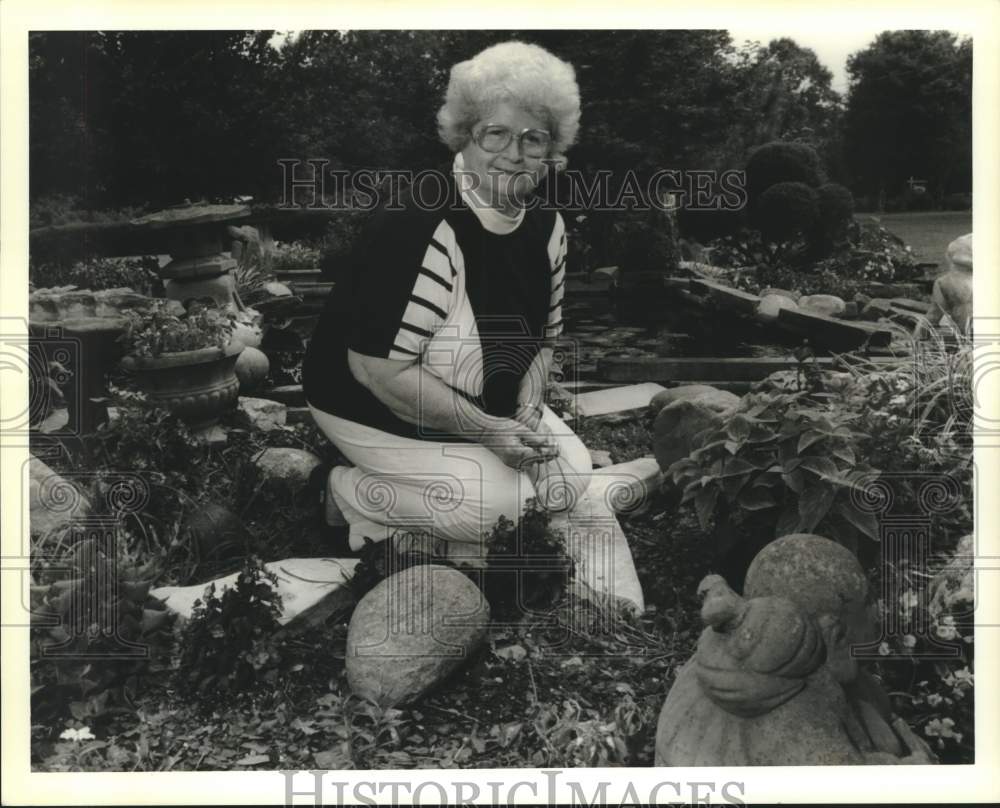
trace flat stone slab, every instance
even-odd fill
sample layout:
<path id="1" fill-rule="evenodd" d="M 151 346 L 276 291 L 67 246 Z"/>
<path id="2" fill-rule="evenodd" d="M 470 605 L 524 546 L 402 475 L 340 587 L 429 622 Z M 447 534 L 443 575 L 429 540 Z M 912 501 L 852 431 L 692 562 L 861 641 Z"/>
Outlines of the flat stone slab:
<path id="1" fill-rule="evenodd" d="M 620 412 L 633 409 L 644 408 L 648 405 L 653 396 L 665 389 L 662 385 L 652 382 L 648 382 L 578 394 L 575 399 L 578 414 L 582 416 L 594 416 Z"/>
<path id="2" fill-rule="evenodd" d="M 691 279 L 690 288 L 698 293 L 707 293 L 710 298 L 722 308 L 731 310 L 750 315 L 755 313 L 761 300 L 759 296 L 730 287 L 716 282 L 699 279 Z"/>
<path id="3" fill-rule="evenodd" d="M 278 623 L 285 625 L 294 620 L 311 624 L 320 622 L 336 610 L 351 603 L 355 597 L 347 584 L 360 559 L 308 558 L 292 558 L 263 565 L 278 577 L 276 590 L 282 599 L 282 613 Z M 233 588 L 240 573 L 236 572 L 212 581 L 184 587 L 161 587 L 150 592 L 153 596 L 165 601 L 167 608 L 185 619 L 192 617 L 195 600 L 203 599 L 208 585 L 214 582 L 217 596 L 221 596 L 224 587 Z"/>
<path id="4" fill-rule="evenodd" d="M 598 280 L 605 283 L 613 283 L 619 280 L 621 273 L 618 266 L 607 266 L 594 269 L 591 274 L 591 281 Z"/>
<path id="5" fill-rule="evenodd" d="M 130 224 L 134 227 L 147 227 L 151 229 L 158 229 L 235 220 L 247 217 L 251 212 L 249 206 L 236 204 L 201 204 L 195 203 L 168 208 L 131 220 Z"/>
<path id="6" fill-rule="evenodd" d="M 792 357 L 609 357 L 598 360 L 597 371 L 602 379 L 621 382 L 657 380 L 688 383 L 697 382 L 719 386 L 718 382 L 745 382 L 758 381 L 778 370 L 793 369 L 799 363 Z M 823 367 L 836 367 L 836 361 L 829 357 L 821 357 L 816 360 Z"/>
<path id="7" fill-rule="evenodd" d="M 808 337 L 813 346 L 838 350 L 857 348 L 865 343 L 881 347 L 888 346 L 892 338 L 892 332 L 873 324 L 840 320 L 821 314 L 800 309 L 780 309 L 777 319 L 778 325 Z"/>
<path id="8" fill-rule="evenodd" d="M 302 384 L 290 384 L 273 387 L 258 394 L 261 398 L 273 400 L 292 407 L 304 406 L 306 403 Z"/>

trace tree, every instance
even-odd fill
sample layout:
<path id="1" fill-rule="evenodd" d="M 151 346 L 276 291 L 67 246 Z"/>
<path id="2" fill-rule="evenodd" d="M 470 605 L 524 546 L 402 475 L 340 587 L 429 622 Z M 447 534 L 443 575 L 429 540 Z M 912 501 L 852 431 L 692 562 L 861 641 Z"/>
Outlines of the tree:
<path id="1" fill-rule="evenodd" d="M 881 197 L 901 193 L 907 178 L 913 176 L 929 180 L 929 191 L 938 201 L 946 192 L 971 190 L 971 115 L 972 40 L 943 31 L 903 30 L 882 32 L 871 46 L 852 55 L 848 60 L 849 92 L 846 114 L 845 147 L 856 190 Z"/>

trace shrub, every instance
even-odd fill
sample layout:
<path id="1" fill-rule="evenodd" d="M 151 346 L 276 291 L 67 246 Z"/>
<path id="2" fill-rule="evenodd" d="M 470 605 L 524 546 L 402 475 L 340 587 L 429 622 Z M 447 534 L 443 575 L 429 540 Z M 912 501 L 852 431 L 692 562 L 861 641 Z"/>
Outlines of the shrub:
<path id="1" fill-rule="evenodd" d="M 790 241 L 813 230 L 819 218 L 819 205 L 817 193 L 803 182 L 780 182 L 767 189 L 759 198 L 754 211 L 754 219 L 763 236 L 775 242 Z"/>
<path id="2" fill-rule="evenodd" d="M 158 260 L 153 256 L 119 258 L 90 258 L 67 265 L 56 262 L 32 263 L 29 267 L 29 281 L 34 288 L 49 288 L 70 285 L 95 291 L 109 289 L 130 288 L 139 293 L 150 296 L 163 296 L 162 282 L 157 274 Z"/>
<path id="3" fill-rule="evenodd" d="M 325 275 L 333 277 L 338 273 L 338 268 L 348 261 L 353 250 L 370 215 L 370 212 L 358 209 L 345 209 L 340 211 L 327 225 L 324 235 L 318 246 L 319 252 L 319 265 Z"/>
<path id="4" fill-rule="evenodd" d="M 854 200 L 850 191 L 842 185 L 835 183 L 826 183 L 817 189 L 819 219 L 817 225 L 817 236 L 822 244 L 829 246 L 847 239 L 848 224 L 851 220 L 854 209 Z"/>
<path id="5" fill-rule="evenodd" d="M 620 256 L 620 265 L 622 272 L 669 271 L 675 270 L 680 260 L 680 255 L 675 218 L 673 214 L 653 208 L 647 211 L 632 211 L 620 215 L 613 227 L 613 241 L 616 253 Z"/>
<path id="6" fill-rule="evenodd" d="M 686 237 L 695 239 L 704 244 L 711 240 L 733 235 L 738 229 L 742 222 L 741 211 L 727 210 L 692 210 L 682 206 L 678 213 L 678 223 L 680 230 Z"/>
<path id="7" fill-rule="evenodd" d="M 819 186 L 823 174 L 818 154 L 813 148 L 805 144 L 776 141 L 759 147 L 751 154 L 746 167 L 747 190 L 752 205 L 769 188 L 779 183 L 796 182 L 812 187 Z"/>

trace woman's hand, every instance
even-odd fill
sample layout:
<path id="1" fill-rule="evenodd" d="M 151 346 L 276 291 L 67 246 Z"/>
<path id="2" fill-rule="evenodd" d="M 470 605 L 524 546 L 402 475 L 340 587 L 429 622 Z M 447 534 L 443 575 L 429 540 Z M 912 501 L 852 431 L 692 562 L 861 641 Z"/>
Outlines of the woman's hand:
<path id="1" fill-rule="evenodd" d="M 484 429 L 477 438 L 477 442 L 487 447 L 509 467 L 522 471 L 534 464 L 544 463 L 559 456 L 558 445 L 548 430 L 544 433 L 529 429 L 520 421 L 510 420 L 505 427 Z"/>
<path id="2" fill-rule="evenodd" d="M 542 423 L 542 419 L 544 408 L 541 403 L 526 401 L 519 404 L 513 418 L 533 431 L 538 431 Z"/>

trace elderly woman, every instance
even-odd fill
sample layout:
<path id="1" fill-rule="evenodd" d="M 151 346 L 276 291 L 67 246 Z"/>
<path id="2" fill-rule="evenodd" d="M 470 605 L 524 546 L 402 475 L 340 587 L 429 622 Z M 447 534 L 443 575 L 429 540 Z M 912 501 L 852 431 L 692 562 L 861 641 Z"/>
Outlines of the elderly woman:
<path id="1" fill-rule="evenodd" d="M 305 394 L 317 424 L 354 466 L 333 468 L 328 483 L 328 522 L 339 512 L 349 525 L 350 547 L 358 549 L 367 537 L 377 542 L 400 530 L 428 532 L 444 541 L 449 557 L 483 561 L 482 538 L 502 515 L 516 521 L 530 497 L 553 511 L 570 507 L 589 485 L 591 464 L 588 451 L 565 423 L 543 404 L 554 340 L 561 334 L 566 251 L 565 227 L 559 212 L 528 204 L 537 185 L 576 138 L 580 111 L 574 68 L 540 47 L 508 41 L 455 66 L 438 119 L 440 137 L 456 156 L 446 181 L 429 173 L 372 216 L 355 250 L 348 280 L 337 284 L 311 340 L 303 368 Z"/>

